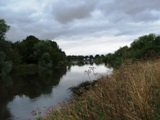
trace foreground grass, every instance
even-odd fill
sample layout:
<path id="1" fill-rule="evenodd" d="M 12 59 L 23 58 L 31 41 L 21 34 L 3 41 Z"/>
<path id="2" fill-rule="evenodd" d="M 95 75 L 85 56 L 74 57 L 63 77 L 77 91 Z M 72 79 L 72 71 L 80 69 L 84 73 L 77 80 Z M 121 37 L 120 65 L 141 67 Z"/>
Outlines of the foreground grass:
<path id="1" fill-rule="evenodd" d="M 160 60 L 151 60 L 153 61 L 130 63 L 126 63 L 122 65 L 118 71 L 114 71 L 113 75 L 105 77 L 98 81 L 94 87 L 85 93 L 83 95 L 72 100 L 68 103 L 62 106 L 58 109 L 53 110 L 50 114 L 44 118 L 40 118 L 40 120 L 112 120 L 150 120 L 160 119 Z"/>

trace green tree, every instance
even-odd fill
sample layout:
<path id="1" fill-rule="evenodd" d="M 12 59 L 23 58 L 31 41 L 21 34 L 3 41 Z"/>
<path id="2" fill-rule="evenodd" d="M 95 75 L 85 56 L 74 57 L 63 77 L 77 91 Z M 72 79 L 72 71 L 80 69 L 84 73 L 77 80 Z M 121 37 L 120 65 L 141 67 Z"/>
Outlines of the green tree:
<path id="1" fill-rule="evenodd" d="M 34 36 L 28 36 L 26 39 L 21 42 L 17 42 L 16 44 L 17 48 L 19 51 L 19 52 L 22 57 L 22 59 L 23 63 L 32 64 L 37 64 L 38 62 L 38 61 L 35 57 L 34 52 L 34 48 L 35 44 L 37 44 L 40 40 Z"/>
<path id="2" fill-rule="evenodd" d="M 101 56 L 97 54 L 95 55 L 95 59 L 99 58 Z"/>
<path id="3" fill-rule="evenodd" d="M 3 76 L 7 76 L 5 75 L 9 74 L 12 69 L 12 61 L 8 60 L 10 59 L 10 54 L 12 50 L 12 43 L 7 41 L 5 41 L 5 35 L 8 30 L 9 30 L 9 26 L 5 23 L 5 20 L 1 19 L 0 20 L 0 74 Z"/>
<path id="4" fill-rule="evenodd" d="M 158 46 L 160 45 L 160 36 L 157 36 L 155 39 L 154 43 L 157 47 Z"/>
<path id="5" fill-rule="evenodd" d="M 54 66 L 54 68 L 60 68 L 60 66 L 64 66 L 66 64 L 65 60 L 66 62 L 66 57 L 65 52 L 61 51 L 61 48 L 60 50 L 56 42 L 49 40 L 41 40 L 41 41 L 37 43 L 34 47 L 34 54 L 37 59 L 41 58 L 41 55 L 47 52 L 50 54 L 51 59 Z"/>
<path id="6" fill-rule="evenodd" d="M 5 34 L 9 29 L 10 28 L 6 23 L 4 19 L 0 19 L 0 41 L 3 40 L 5 40 Z"/>
<path id="7" fill-rule="evenodd" d="M 120 48 L 112 54 L 108 54 L 108 55 L 104 57 L 104 62 L 112 66 L 113 67 L 117 68 L 127 59 L 134 59 L 132 60 L 139 59 L 144 59 L 155 58 L 160 56 L 160 36 L 156 36 L 155 34 L 148 34 L 150 35 L 145 35 L 140 37 L 133 42 L 132 42 L 130 47 L 125 46 L 121 48 Z"/>
<path id="8" fill-rule="evenodd" d="M 4 52 L 0 52 L 0 73 L 2 74 L 2 78 L 3 77 L 10 73 L 12 69 L 12 62 L 10 61 L 6 61 L 6 54 Z"/>
<path id="9" fill-rule="evenodd" d="M 39 61 L 38 65 L 39 73 L 41 74 L 44 73 L 42 74 L 46 73 L 50 73 L 52 70 L 53 66 L 50 54 L 46 52 L 47 53 L 44 53 Z"/>
<path id="10" fill-rule="evenodd" d="M 9 30 L 9 26 L 6 24 L 4 19 L 0 19 L 0 51 L 6 52 L 4 53 L 8 55 L 11 49 L 11 43 L 7 41 L 5 41 L 5 35 L 8 30 Z"/>
<path id="11" fill-rule="evenodd" d="M 3 52 L 0 52 L 0 73 L 2 70 L 3 64 L 5 60 L 6 56 L 7 55 Z"/>

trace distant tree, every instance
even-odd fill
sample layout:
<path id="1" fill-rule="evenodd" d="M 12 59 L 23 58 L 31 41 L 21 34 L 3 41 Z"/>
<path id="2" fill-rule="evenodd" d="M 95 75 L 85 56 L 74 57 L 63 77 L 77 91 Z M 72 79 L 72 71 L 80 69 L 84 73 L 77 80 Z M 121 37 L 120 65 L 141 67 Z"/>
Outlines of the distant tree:
<path id="1" fill-rule="evenodd" d="M 77 57 L 78 62 L 79 61 L 83 61 L 84 57 L 85 56 L 80 55 L 78 56 Z"/>
<path id="2" fill-rule="evenodd" d="M 101 56 L 97 54 L 95 55 L 95 59 L 99 58 Z"/>
<path id="3" fill-rule="evenodd" d="M 105 55 L 101 55 L 102 59 L 104 56 Z"/>
<path id="4" fill-rule="evenodd" d="M 98 64 L 102 63 L 103 59 L 99 54 L 96 54 L 94 58 L 95 63 Z"/>
<path id="5" fill-rule="evenodd" d="M 91 55 L 89 56 L 90 60 L 94 58 L 93 55 Z"/>
<path id="6" fill-rule="evenodd" d="M 88 56 L 84 56 L 85 59 L 88 59 L 90 57 Z"/>
<path id="7" fill-rule="evenodd" d="M 5 40 L 5 35 L 8 30 L 9 30 L 10 26 L 7 25 L 4 19 L 0 19 L 0 41 L 3 40 Z"/>

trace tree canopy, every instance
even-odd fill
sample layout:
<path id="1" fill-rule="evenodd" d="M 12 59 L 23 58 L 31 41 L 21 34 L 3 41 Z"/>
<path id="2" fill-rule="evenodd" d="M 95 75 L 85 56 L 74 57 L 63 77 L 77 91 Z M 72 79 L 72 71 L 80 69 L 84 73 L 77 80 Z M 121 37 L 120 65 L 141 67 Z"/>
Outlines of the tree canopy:
<path id="1" fill-rule="evenodd" d="M 7 25 L 4 19 L 0 19 L 0 40 L 4 40 L 5 39 L 5 35 L 8 30 L 9 30 L 10 26 Z"/>
<path id="2" fill-rule="evenodd" d="M 160 56 L 160 36 L 156 36 L 155 34 L 148 34 L 150 35 L 145 35 L 140 37 L 134 41 L 132 42 L 130 47 L 126 46 L 120 48 L 112 54 L 111 53 L 105 56 L 104 58 L 104 62 L 110 65 L 115 68 L 120 66 L 125 60 L 130 59 L 148 59 L 158 57 Z"/>
<path id="3" fill-rule="evenodd" d="M 12 71 L 16 71 L 14 70 L 20 67 L 17 66 L 24 66 L 20 68 L 27 69 L 32 68 L 30 67 L 31 65 L 33 70 L 33 64 L 36 71 L 35 66 L 38 70 L 39 71 L 48 71 L 46 70 L 52 71 L 55 69 L 62 69 L 60 68 L 66 66 L 66 57 L 65 52 L 60 49 L 56 42 L 55 42 L 51 40 L 40 40 L 34 36 L 33 35 L 27 36 L 24 40 L 13 43 L 5 40 L 5 35 L 8 30 L 9 30 L 9 26 L 5 23 L 5 20 L 1 19 L 0 20 L 0 75 L 5 75 Z"/>

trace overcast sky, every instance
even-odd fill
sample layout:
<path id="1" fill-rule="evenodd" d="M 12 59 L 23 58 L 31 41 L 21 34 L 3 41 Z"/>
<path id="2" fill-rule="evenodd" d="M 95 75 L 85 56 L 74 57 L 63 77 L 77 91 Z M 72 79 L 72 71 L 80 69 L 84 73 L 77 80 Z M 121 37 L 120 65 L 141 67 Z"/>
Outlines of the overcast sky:
<path id="1" fill-rule="evenodd" d="M 123 46 L 128 45 L 134 40 L 140 36 L 151 33 L 160 34 L 160 0 L 0 0 L 0 17 L 4 19 L 11 28 L 7 33 L 7 39 L 13 41 L 21 40 L 25 39 L 28 35 L 33 35 L 40 39 L 50 39 L 56 41 L 61 49 L 66 52 L 67 55 L 85 55 L 106 54 L 114 51 Z"/>

